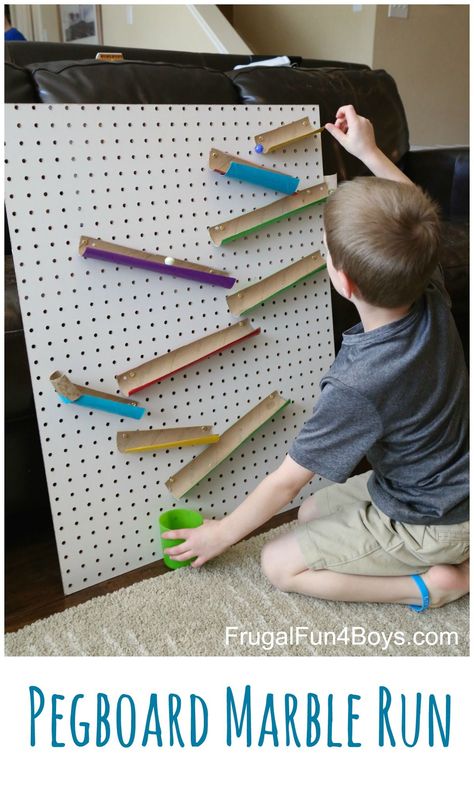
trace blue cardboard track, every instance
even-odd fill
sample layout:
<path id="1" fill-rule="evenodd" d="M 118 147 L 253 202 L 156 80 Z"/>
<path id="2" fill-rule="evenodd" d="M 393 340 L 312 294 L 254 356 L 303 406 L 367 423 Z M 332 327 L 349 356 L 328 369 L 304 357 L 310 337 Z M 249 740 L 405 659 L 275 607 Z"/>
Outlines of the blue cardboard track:
<path id="1" fill-rule="evenodd" d="M 145 412 L 145 408 L 125 403 L 119 401 L 115 401 L 90 395 L 81 395 L 78 399 L 73 401 L 63 396 L 58 393 L 58 397 L 63 403 L 81 406 L 93 410 L 99 410 L 135 419 L 141 419 Z"/>
<path id="2" fill-rule="evenodd" d="M 286 194 L 293 194 L 298 188 L 299 182 L 299 178 L 294 177 L 277 172 L 236 162 L 232 162 L 226 174 L 229 177 L 252 183 L 273 190 L 282 192 Z"/>

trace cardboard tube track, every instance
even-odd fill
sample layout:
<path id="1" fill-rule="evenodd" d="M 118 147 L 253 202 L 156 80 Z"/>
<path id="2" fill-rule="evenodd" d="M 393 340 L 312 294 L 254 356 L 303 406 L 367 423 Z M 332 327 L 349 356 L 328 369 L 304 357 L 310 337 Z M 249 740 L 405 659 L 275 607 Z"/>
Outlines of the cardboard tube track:
<path id="1" fill-rule="evenodd" d="M 326 264 L 319 251 L 309 255 L 302 259 L 293 263 L 281 270 L 261 280 L 226 297 L 229 309 L 234 315 L 240 315 L 259 305 L 295 284 L 324 268 Z"/>
<path id="2" fill-rule="evenodd" d="M 170 491 L 176 498 L 180 498 L 190 490 L 222 462 L 265 423 L 273 417 L 281 410 L 291 402 L 282 397 L 278 392 L 274 391 L 237 421 L 222 434 L 218 443 L 207 448 L 199 455 L 166 481 L 166 485 Z"/>
<path id="3" fill-rule="evenodd" d="M 262 153 L 266 154 L 286 146 L 323 131 L 324 127 L 318 128 L 313 127 L 308 116 L 281 126 L 263 133 L 256 135 L 254 139 L 256 144 L 262 146 Z"/>
<path id="4" fill-rule="evenodd" d="M 90 258 L 118 265 L 136 266 L 160 274 L 171 275 L 213 285 L 229 288 L 235 284 L 236 278 L 221 270 L 199 264 L 141 251 L 93 238 L 81 236 L 79 246 L 79 254 L 84 258 Z"/>
<path id="5" fill-rule="evenodd" d="M 152 451 L 162 449 L 192 445 L 210 444 L 218 441 L 220 436 L 212 433 L 212 426 L 190 426 L 182 428 L 170 428 L 117 432 L 117 447 L 119 451 L 124 453 Z"/>
<path id="6" fill-rule="evenodd" d="M 140 365 L 115 377 L 122 392 L 129 395 L 166 378 L 191 365 L 248 338 L 260 333 L 260 328 L 254 329 L 247 318 L 222 330 L 215 332 Z"/>
<path id="7" fill-rule="evenodd" d="M 212 241 L 217 246 L 254 231 L 266 225 L 280 220 L 287 216 L 303 210 L 327 198 L 329 193 L 327 182 L 322 182 L 312 187 L 306 188 L 271 203 L 254 211 L 239 216 L 209 228 L 209 233 Z"/>

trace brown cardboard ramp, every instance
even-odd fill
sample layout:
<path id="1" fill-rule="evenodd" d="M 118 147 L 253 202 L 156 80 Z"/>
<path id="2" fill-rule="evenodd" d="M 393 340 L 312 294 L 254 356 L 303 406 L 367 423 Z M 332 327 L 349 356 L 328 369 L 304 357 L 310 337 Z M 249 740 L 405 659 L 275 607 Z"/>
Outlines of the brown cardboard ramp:
<path id="1" fill-rule="evenodd" d="M 176 498 L 180 498 L 190 490 L 201 480 L 223 461 L 257 430 L 266 422 L 274 416 L 291 401 L 281 396 L 278 391 L 274 391 L 237 421 L 222 434 L 218 443 L 207 448 L 199 455 L 166 481 L 166 486 Z"/>

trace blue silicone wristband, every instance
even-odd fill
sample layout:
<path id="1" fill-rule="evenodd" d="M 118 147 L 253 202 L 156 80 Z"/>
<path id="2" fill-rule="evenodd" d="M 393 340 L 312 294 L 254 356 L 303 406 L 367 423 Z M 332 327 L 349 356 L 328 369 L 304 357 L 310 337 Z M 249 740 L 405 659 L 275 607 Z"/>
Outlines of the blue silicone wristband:
<path id="1" fill-rule="evenodd" d="M 415 582 L 420 592 L 422 601 L 422 605 L 410 605 L 410 609 L 417 612 L 421 612 L 425 610 L 429 607 L 430 601 L 429 591 L 424 581 L 420 576 L 415 574 L 410 577 L 415 581 Z"/>

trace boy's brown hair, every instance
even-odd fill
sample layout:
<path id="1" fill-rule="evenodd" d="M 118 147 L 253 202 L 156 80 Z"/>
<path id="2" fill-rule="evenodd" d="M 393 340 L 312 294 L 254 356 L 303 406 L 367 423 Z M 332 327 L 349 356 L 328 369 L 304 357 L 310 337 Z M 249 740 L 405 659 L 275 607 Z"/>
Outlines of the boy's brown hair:
<path id="1" fill-rule="evenodd" d="M 329 198 L 324 210 L 324 219 L 327 244 L 334 268 L 343 270 L 357 288 L 357 294 L 369 305 L 389 308 L 409 305 L 421 296 L 439 260 L 440 230 L 438 211 L 431 199 L 417 186 L 373 177 L 362 177 L 342 184 Z"/>

